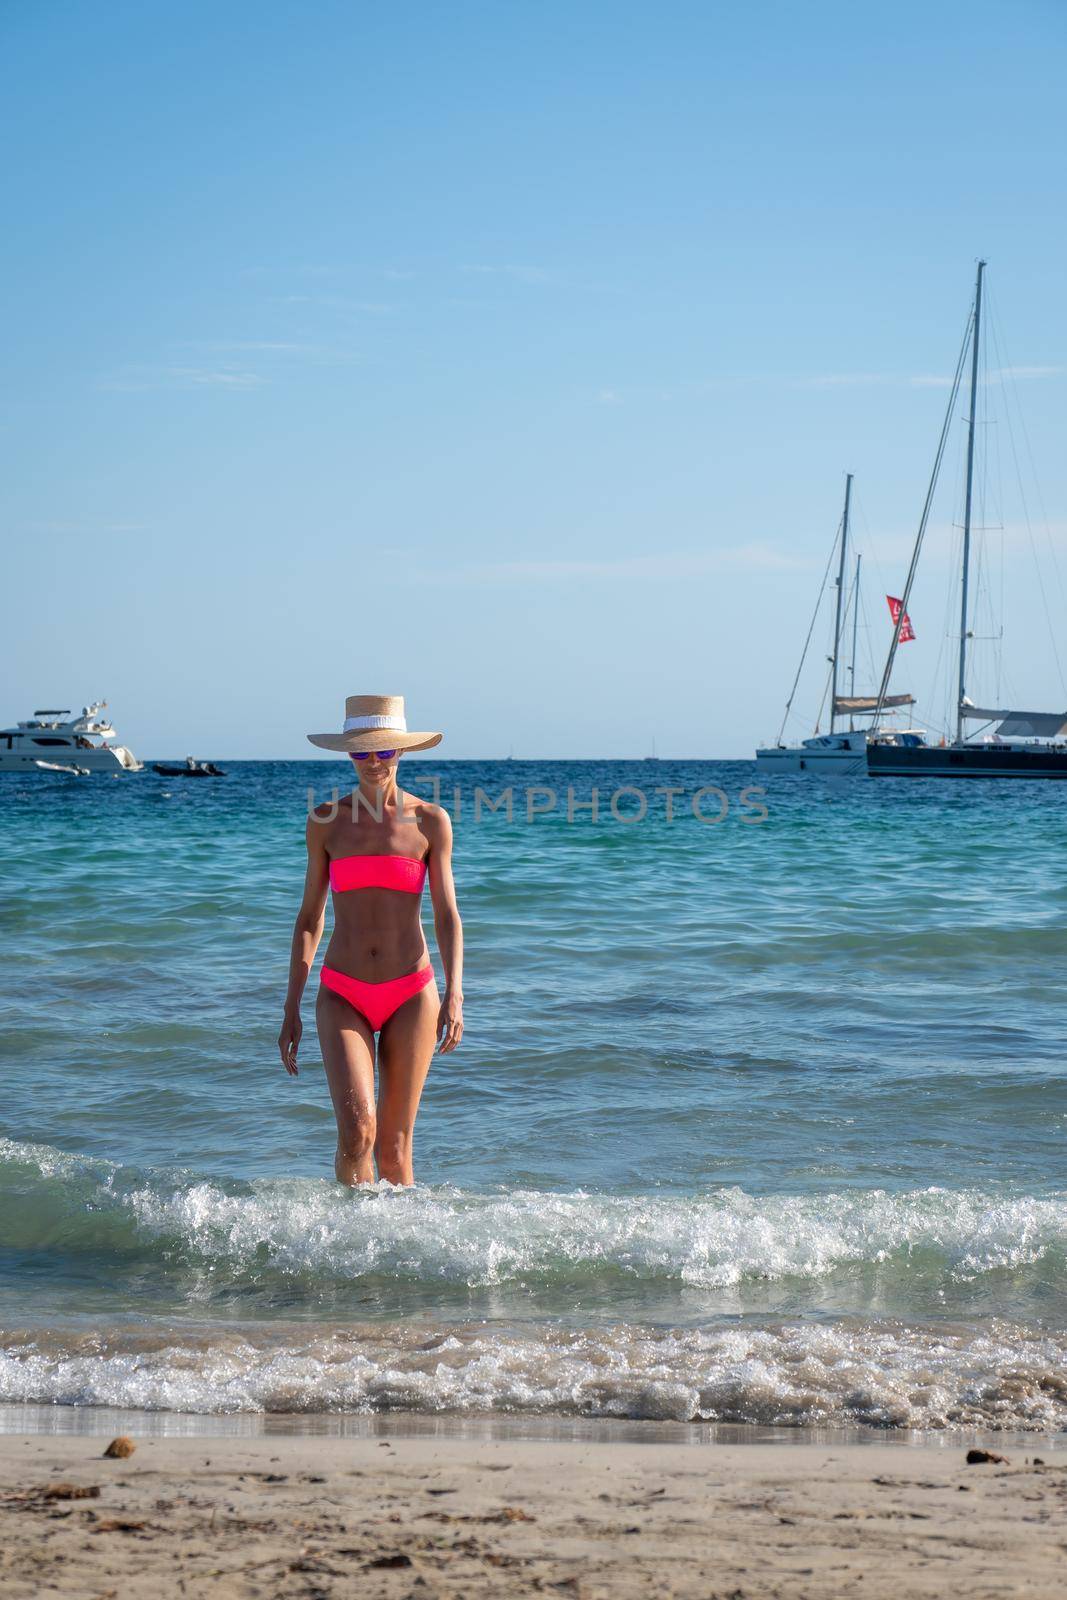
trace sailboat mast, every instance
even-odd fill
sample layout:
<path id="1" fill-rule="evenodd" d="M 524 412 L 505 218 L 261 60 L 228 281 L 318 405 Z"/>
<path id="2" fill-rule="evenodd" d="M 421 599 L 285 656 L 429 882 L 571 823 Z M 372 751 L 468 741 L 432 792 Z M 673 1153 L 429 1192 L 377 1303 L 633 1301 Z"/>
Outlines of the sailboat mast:
<path id="1" fill-rule="evenodd" d="M 832 668 L 830 723 L 830 732 L 834 732 L 838 683 L 838 671 L 844 577 L 849 526 L 850 495 L 853 475 L 849 472 L 846 476 L 845 498 L 842 522 L 839 568 L 836 582 L 837 590 Z"/>
<path id="2" fill-rule="evenodd" d="M 850 696 L 855 697 L 855 676 L 857 637 L 861 555 L 857 553 L 853 594 L 853 618 L 852 641 L 850 668 Z M 850 731 L 854 731 L 854 716 L 850 713 L 849 727 Z"/>
<path id="3" fill-rule="evenodd" d="M 976 423 L 981 308 L 983 277 L 986 262 L 978 261 L 972 336 L 971 375 L 964 516 L 959 657 L 959 672 L 956 743 L 962 742 L 964 734 L 964 716 L 966 649 L 968 634 L 968 602 L 974 451 Z"/>

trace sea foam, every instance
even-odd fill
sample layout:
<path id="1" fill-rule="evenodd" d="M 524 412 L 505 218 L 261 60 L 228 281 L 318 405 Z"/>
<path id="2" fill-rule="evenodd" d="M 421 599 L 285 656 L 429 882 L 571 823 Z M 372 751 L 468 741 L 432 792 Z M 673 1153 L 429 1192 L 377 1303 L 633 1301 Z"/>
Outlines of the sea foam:
<path id="1" fill-rule="evenodd" d="M 546 1415 L 803 1426 L 820 1425 L 937 1429 L 966 1428 L 1061 1431 L 1067 1426 L 1067 1340 L 997 1320 L 982 1330 L 915 1328 L 856 1321 L 831 1323 L 662 1330 L 632 1325 L 592 1329 L 482 1324 L 245 1329 L 114 1328 L 103 1334 L 36 1329 L 6 1335 L 0 1353 L 0 1401 L 209 1413 L 316 1412 Z"/>
<path id="2" fill-rule="evenodd" d="M 734 1185 L 696 1194 L 616 1194 L 532 1190 L 470 1191 L 446 1185 L 397 1188 L 385 1183 L 352 1191 L 321 1179 L 220 1180 L 183 1172 L 133 1168 L 0 1138 L 0 1195 L 5 1243 L 27 1249 L 55 1245 L 155 1256 L 173 1266 L 207 1264 L 256 1277 L 266 1269 L 295 1280 L 328 1282 L 382 1275 L 411 1282 L 489 1286 L 586 1277 L 721 1289 L 756 1280 L 819 1279 L 842 1267 L 890 1264 L 960 1282 L 1042 1264 L 1059 1269 L 1067 1252 L 1067 1193 L 1038 1195 L 930 1186 L 916 1190 L 840 1189 L 818 1193 L 753 1195 Z"/>

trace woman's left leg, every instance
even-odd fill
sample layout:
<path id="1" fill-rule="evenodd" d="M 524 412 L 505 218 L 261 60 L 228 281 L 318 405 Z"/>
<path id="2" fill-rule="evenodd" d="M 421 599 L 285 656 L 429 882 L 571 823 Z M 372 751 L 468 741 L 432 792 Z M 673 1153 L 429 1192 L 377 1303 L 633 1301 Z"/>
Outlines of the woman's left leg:
<path id="1" fill-rule="evenodd" d="M 379 1178 L 398 1184 L 414 1183 L 412 1159 L 413 1129 L 423 1088 L 435 1049 L 437 1022 L 441 1003 L 435 979 L 401 1005 L 385 1023 L 379 1032 L 377 1059 L 378 1068 L 377 1133 L 374 1150 Z"/>

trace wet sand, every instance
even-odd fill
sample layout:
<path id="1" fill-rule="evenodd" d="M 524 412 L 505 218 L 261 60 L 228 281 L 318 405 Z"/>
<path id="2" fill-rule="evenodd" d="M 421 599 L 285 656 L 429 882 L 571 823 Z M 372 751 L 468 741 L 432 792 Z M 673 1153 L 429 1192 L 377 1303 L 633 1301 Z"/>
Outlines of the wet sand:
<path id="1" fill-rule="evenodd" d="M 129 1459 L 104 1459 L 105 1436 L 0 1436 L 0 1595 L 21 1600 L 47 1593 L 93 1600 L 137 1594 L 157 1597 L 418 1597 L 557 1595 L 585 1600 L 676 1596 L 704 1600 L 839 1596 L 1061 1596 L 1067 1551 L 1067 1451 L 1037 1438 L 1028 1449 L 1003 1446 L 1007 1464 L 966 1465 L 966 1446 L 706 1445 L 453 1438 L 141 1437 Z"/>

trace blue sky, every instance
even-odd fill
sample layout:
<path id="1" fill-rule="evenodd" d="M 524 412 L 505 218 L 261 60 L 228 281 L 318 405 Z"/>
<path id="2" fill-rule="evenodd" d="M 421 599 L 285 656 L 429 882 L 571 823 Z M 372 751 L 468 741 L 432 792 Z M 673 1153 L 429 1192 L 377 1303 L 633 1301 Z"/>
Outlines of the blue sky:
<path id="1" fill-rule="evenodd" d="M 856 474 L 857 536 L 869 556 L 863 649 L 880 660 L 889 628 L 883 592 L 900 590 L 980 253 L 1026 431 L 1018 434 L 1031 527 L 1017 495 L 1005 423 L 991 414 L 982 438 L 999 464 L 990 559 L 1004 549 L 1004 661 L 1025 704 L 1067 706 L 1044 616 L 1061 619 L 1067 550 L 1064 124 L 1067 12 L 1061 4 L 603 4 L 117 3 L 11 0 L 2 8 L 6 337 L 1 498 L 9 551 L 1 717 L 106 693 L 122 735 L 142 754 L 308 757 L 304 734 L 339 722 L 346 692 L 405 693 L 413 725 L 447 730 L 441 756 L 643 756 L 743 756 L 776 732 L 838 516 L 846 469 Z M 918 694 L 944 674 L 959 428 L 912 611 L 918 634 L 905 674 Z M 792 733 L 820 699 L 817 671 Z"/>

